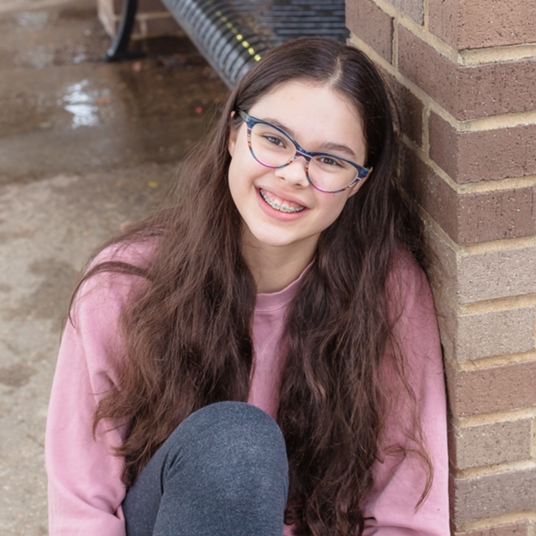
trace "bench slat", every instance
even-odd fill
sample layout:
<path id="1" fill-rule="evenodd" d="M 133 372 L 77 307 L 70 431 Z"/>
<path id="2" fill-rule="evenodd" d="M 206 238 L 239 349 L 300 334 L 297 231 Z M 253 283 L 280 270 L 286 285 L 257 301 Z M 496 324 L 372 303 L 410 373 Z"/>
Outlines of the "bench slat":
<path id="1" fill-rule="evenodd" d="M 162 0 L 186 33 L 214 69 L 231 89 L 239 78 L 270 48 L 290 39 L 302 36 L 320 35 L 342 41 L 346 40 L 348 33 L 345 27 L 345 11 L 344 0 L 274 0 L 270 2 L 262 2 L 258 0 Z"/>

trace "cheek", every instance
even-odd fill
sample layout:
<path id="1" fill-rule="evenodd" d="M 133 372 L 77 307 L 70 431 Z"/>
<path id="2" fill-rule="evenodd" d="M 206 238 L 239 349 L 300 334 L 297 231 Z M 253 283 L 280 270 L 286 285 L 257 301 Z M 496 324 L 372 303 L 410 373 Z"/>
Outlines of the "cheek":
<path id="1" fill-rule="evenodd" d="M 347 193 L 337 194 L 344 196 L 342 198 L 330 199 L 325 201 L 322 206 L 322 211 L 324 215 L 322 225 L 324 229 L 328 227 L 336 221 L 340 216 L 347 203 L 348 197 Z"/>
<path id="2" fill-rule="evenodd" d="M 240 138 L 234 146 L 228 173 L 229 183 L 239 183 L 244 187 L 266 171 L 266 169 L 257 163 L 252 156 L 246 144 L 240 144 Z"/>
<path id="3" fill-rule="evenodd" d="M 323 210 L 330 215 L 333 222 L 337 219 L 346 205 L 348 200 L 349 196 L 346 192 L 343 192 L 339 194 L 329 194 L 329 198 L 325 199 L 323 205 Z"/>
<path id="4" fill-rule="evenodd" d="M 248 166 L 248 162 L 239 147 L 237 146 L 234 151 L 234 155 L 231 160 L 228 171 L 228 186 L 232 197 L 236 205 L 240 207 L 241 200 L 245 199 L 251 186 L 251 172 Z"/>

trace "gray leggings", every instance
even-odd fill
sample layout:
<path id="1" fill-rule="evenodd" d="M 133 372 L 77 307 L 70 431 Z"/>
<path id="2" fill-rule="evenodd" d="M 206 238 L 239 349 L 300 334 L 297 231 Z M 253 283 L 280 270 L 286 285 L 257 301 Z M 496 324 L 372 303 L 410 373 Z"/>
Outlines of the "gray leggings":
<path id="1" fill-rule="evenodd" d="M 283 436 L 275 421 L 263 411 L 251 405 L 237 402 L 222 402 L 201 408 L 181 423 L 151 459 L 127 494 L 123 504 L 128 536 L 281 536 L 283 531 L 283 517 L 288 491 L 288 464 Z"/>

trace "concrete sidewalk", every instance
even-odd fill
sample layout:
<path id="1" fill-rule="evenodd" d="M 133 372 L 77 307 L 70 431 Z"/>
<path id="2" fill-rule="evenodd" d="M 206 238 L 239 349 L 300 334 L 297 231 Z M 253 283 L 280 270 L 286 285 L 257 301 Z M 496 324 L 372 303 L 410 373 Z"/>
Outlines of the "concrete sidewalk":
<path id="1" fill-rule="evenodd" d="M 96 19 L 95 0 L 7 0 L 0 5 L 0 218 L 0 535 L 47 535 L 46 496 L 43 445 L 47 405 L 61 329 L 71 293 L 80 270 L 92 249 L 127 222 L 139 219 L 155 206 L 175 180 L 175 170 L 190 146 L 209 128 L 211 117 L 218 111 L 228 92 L 186 38 L 163 39 L 136 46 L 149 49 L 146 59 L 107 65 L 99 59 L 110 43 Z"/>

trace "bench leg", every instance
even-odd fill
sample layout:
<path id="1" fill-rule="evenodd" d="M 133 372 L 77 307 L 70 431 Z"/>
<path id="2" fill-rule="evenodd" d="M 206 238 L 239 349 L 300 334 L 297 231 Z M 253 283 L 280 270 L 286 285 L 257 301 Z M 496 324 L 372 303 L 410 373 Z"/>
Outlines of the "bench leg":
<path id="1" fill-rule="evenodd" d="M 123 0 L 121 22 L 118 31 L 110 47 L 105 54 L 104 59 L 109 62 L 118 61 L 125 59 L 131 59 L 135 57 L 139 57 L 144 55 L 140 53 L 136 54 L 128 51 L 128 47 L 135 20 L 136 13 L 138 4 L 138 0 Z"/>

